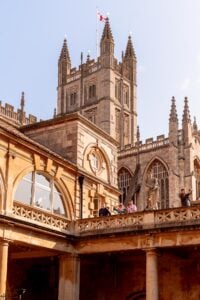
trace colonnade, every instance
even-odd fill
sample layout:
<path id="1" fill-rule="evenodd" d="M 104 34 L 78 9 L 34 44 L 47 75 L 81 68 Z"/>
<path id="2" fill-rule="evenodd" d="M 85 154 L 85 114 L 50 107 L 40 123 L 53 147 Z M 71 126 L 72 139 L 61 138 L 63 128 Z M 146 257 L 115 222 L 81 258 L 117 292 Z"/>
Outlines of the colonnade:
<path id="1" fill-rule="evenodd" d="M 61 255 L 59 261 L 59 291 L 58 300 L 66 300 L 64 299 L 79 300 L 80 276 L 80 259 L 78 255 L 72 254 L 67 255 Z M 158 277 L 157 254 L 156 248 L 151 248 L 146 250 L 146 300 L 159 300 Z M 8 255 L 9 241 L 3 239 L 0 243 L 0 296 L 6 295 L 7 268 L 8 262 Z"/>

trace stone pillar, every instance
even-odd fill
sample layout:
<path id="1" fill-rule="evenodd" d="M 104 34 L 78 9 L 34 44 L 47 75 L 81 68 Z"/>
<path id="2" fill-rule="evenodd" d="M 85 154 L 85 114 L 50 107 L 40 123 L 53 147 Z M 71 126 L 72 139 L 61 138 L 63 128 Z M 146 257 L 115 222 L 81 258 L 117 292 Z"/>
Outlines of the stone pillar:
<path id="1" fill-rule="evenodd" d="M 59 266 L 59 293 L 58 300 L 64 300 L 68 299 L 73 300 L 79 300 L 80 277 L 80 260 L 78 256 L 76 255 L 64 255 L 60 257 Z"/>
<path id="2" fill-rule="evenodd" d="M 6 290 L 7 274 L 8 256 L 8 241 L 0 241 L 0 296 L 2 296 L 6 294 Z"/>
<path id="3" fill-rule="evenodd" d="M 158 279 L 157 259 L 157 253 L 155 248 L 150 249 L 146 250 L 146 300 L 158 300 L 159 298 Z"/>

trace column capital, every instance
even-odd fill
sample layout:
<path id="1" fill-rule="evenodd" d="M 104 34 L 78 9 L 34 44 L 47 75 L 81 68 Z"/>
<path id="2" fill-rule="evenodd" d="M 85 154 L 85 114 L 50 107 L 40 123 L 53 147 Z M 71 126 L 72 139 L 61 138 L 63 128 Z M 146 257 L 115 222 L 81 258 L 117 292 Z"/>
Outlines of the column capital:
<path id="1" fill-rule="evenodd" d="M 3 246 L 8 246 L 11 241 L 11 240 L 4 238 L 5 239 L 0 239 L 0 245 Z"/>
<path id="2" fill-rule="evenodd" d="M 66 253 L 64 254 L 59 256 L 60 259 L 64 259 L 68 260 L 75 259 L 79 259 L 80 257 L 80 255 L 76 253 Z"/>
<path id="3" fill-rule="evenodd" d="M 150 253 L 154 254 L 158 253 L 158 248 L 156 247 L 151 247 L 143 249 L 144 251 L 150 254 L 152 254 Z"/>

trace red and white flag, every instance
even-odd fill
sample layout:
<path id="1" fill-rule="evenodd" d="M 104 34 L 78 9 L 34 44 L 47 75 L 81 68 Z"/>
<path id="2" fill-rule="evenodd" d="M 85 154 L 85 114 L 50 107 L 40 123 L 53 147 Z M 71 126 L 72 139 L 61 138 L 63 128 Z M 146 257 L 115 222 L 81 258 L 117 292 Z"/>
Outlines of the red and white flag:
<path id="1" fill-rule="evenodd" d="M 106 22 L 104 21 L 108 18 L 104 16 L 99 12 L 97 12 L 97 14 L 99 21 L 101 21 Z"/>

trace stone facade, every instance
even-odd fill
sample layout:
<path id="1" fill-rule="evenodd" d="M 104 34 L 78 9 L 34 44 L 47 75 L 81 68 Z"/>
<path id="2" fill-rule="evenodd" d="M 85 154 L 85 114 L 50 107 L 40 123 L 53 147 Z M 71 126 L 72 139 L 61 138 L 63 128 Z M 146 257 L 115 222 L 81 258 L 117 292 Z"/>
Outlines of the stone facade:
<path id="1" fill-rule="evenodd" d="M 191 121 L 188 103 L 188 99 L 185 98 L 181 128 L 179 126 L 176 109 L 176 99 L 172 97 L 171 110 L 169 116 L 169 133 L 167 137 L 160 135 L 154 142 L 153 138 L 148 138 L 144 144 L 140 139 L 139 128 L 137 121 L 137 106 L 136 91 L 137 87 L 136 78 L 136 57 L 131 38 L 130 36 L 128 39 L 126 50 L 120 63 L 114 56 L 114 40 L 108 19 L 107 18 L 102 35 L 100 46 L 100 55 L 96 61 L 87 56 L 87 60 L 84 64 L 81 58 L 81 64 L 78 69 L 71 67 L 71 62 L 66 39 L 64 42 L 58 65 L 58 90 L 57 115 L 65 115 L 77 111 L 115 138 L 119 143 L 118 168 L 118 176 L 119 188 L 122 194 L 121 201 L 126 202 L 132 198 L 140 210 L 146 209 L 147 201 L 148 187 L 147 183 L 150 177 L 157 178 L 160 191 L 159 208 L 175 207 L 180 206 L 179 192 L 181 188 L 192 189 L 192 199 L 195 200 L 200 197 L 200 181 L 199 176 L 200 168 L 199 139 L 200 135 L 197 127 L 196 120 L 192 125 Z"/>

